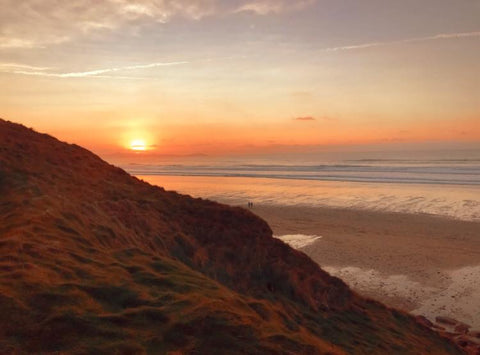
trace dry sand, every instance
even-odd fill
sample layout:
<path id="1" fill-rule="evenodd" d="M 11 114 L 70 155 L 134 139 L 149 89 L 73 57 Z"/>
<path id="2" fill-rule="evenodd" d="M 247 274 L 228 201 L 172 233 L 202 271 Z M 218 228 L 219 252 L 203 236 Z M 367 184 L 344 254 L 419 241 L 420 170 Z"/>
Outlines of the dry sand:
<path id="1" fill-rule="evenodd" d="M 384 213 L 361 210 L 312 207 L 256 205 L 252 211 L 267 221 L 276 236 L 293 235 L 322 236 L 322 238 L 311 238 L 311 243 L 304 243 L 299 249 L 306 253 L 323 268 L 332 274 L 341 278 L 360 294 L 379 300 L 388 305 L 408 311 L 414 314 L 422 314 L 432 319 L 436 316 L 449 316 L 471 325 L 473 328 L 480 329 L 480 223 L 462 221 L 421 214 Z M 298 247 L 298 238 L 294 238 Z"/>

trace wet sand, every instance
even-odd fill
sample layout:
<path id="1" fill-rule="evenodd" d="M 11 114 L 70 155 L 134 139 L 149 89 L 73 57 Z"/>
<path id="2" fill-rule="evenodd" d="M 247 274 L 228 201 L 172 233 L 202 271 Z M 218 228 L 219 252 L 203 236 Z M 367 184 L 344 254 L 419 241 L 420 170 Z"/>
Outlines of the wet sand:
<path id="1" fill-rule="evenodd" d="M 422 314 L 432 319 L 436 316 L 443 315 L 452 317 L 480 329 L 480 223 L 457 220 L 421 214 L 385 213 L 362 210 L 290 206 L 256 205 L 251 211 L 268 221 L 275 236 L 300 234 L 321 236 L 308 245 L 299 248 L 330 273 L 341 278 L 360 294 L 379 300 L 391 306 L 417 314 Z"/>

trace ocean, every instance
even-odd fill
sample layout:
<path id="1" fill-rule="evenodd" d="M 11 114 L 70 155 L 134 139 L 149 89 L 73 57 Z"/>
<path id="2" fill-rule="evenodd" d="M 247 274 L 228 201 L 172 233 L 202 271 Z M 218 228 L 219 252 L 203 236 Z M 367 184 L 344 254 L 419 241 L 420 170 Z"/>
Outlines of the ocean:
<path id="1" fill-rule="evenodd" d="M 365 152 L 353 151 L 275 154 L 250 156 L 218 157 L 202 156 L 141 158 L 132 162 L 124 161 L 120 165 L 131 174 L 169 190 L 237 205 L 246 205 L 248 201 L 263 204 L 298 205 L 363 209 L 397 212 L 432 214 L 466 220 L 480 220 L 480 149 L 472 150 L 426 151 Z"/>

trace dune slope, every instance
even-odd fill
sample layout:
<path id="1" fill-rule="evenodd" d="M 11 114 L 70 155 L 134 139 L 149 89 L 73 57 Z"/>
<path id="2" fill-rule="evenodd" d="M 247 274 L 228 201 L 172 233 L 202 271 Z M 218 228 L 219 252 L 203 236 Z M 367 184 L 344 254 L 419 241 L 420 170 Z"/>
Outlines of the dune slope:
<path id="1" fill-rule="evenodd" d="M 274 238 L 268 225 L 248 211 L 163 190 L 132 177 L 79 146 L 67 144 L 19 125 L 0 120 L 0 315 L 0 353 L 143 353 L 262 354 L 418 353 L 452 354 L 463 353 L 450 342 L 418 323 L 410 316 L 354 294 L 341 280 L 330 276 L 306 256 Z"/>

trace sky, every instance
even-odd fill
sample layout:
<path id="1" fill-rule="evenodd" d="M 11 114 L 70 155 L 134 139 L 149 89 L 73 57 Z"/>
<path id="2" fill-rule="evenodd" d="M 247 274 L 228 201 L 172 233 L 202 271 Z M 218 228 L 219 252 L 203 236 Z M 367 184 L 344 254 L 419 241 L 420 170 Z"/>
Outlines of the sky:
<path id="1" fill-rule="evenodd" d="M 480 144 L 480 0 L 474 0 L 156 0 L 96 0 L 74 1 L 42 0 L 0 0 L 0 117 L 84 146 L 100 154 L 131 151 L 131 147 L 157 154 L 219 154 L 296 149 L 303 147 L 434 142 Z"/>

